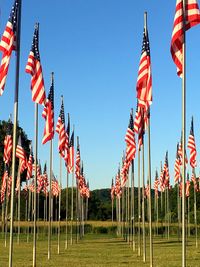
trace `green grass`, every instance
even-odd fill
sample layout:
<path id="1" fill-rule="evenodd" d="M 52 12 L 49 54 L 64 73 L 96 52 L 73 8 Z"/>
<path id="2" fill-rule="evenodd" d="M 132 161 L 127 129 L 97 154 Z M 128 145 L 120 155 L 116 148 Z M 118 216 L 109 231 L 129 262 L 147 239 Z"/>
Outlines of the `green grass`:
<path id="1" fill-rule="evenodd" d="M 57 254 L 57 236 L 53 234 L 52 239 L 51 259 L 47 260 L 47 236 L 40 232 L 37 244 L 37 266 L 45 267 L 49 266 L 60 267 L 84 267 L 88 266 L 95 267 L 118 267 L 133 266 L 138 267 L 142 266 L 144 267 L 149 266 L 149 239 L 147 236 L 147 259 L 146 263 L 143 263 L 142 258 L 137 255 L 137 249 L 134 253 L 129 244 L 121 238 L 108 234 L 88 234 L 81 240 L 77 244 L 69 245 L 67 250 L 64 249 L 65 243 L 65 235 L 61 234 L 60 251 L 60 255 Z M 169 241 L 165 238 L 154 238 L 154 266 L 159 267 L 177 267 L 181 266 L 181 242 L 178 242 L 177 237 L 170 237 Z M 26 235 L 21 235 L 20 240 L 20 244 L 17 244 L 17 237 L 15 233 L 14 240 L 13 267 L 27 267 L 32 266 L 32 239 L 28 244 L 26 240 Z M 187 267 L 200 267 L 200 249 L 195 249 L 195 241 L 193 237 L 188 241 L 187 252 Z M 9 242 L 9 234 L 8 237 L 7 248 L 4 247 L 4 240 L 0 234 L 0 266 L 8 266 Z"/>

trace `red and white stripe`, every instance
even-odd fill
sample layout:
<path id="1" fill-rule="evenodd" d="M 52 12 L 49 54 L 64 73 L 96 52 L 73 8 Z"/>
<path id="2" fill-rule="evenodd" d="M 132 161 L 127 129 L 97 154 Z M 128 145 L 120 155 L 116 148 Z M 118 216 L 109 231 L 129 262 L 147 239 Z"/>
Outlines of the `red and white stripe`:
<path id="1" fill-rule="evenodd" d="M 8 72 L 9 65 L 11 56 L 13 50 L 15 50 L 15 41 L 16 37 L 14 32 L 13 31 L 13 24 L 9 21 L 8 21 L 0 43 L 0 51 L 4 52 L 3 53 L 1 62 L 0 67 L 0 96 L 3 94 L 7 76 Z"/>
<path id="2" fill-rule="evenodd" d="M 11 135 L 6 135 L 4 141 L 4 155 L 3 157 L 5 164 L 9 164 L 10 160 L 11 160 L 12 146 L 12 139 Z"/>
<path id="3" fill-rule="evenodd" d="M 182 65 L 183 57 L 182 53 L 183 37 L 184 30 L 183 27 L 184 23 L 183 12 L 183 0 L 177 0 L 176 3 L 176 7 L 174 20 L 172 36 L 171 45 L 171 54 L 174 62 L 177 67 L 177 73 L 181 78 L 182 76 Z M 186 5 L 185 6 L 185 30 L 187 30 L 196 25 L 200 23 L 200 14 L 199 7 L 197 1 L 198 0 L 185 0 Z"/>
<path id="4" fill-rule="evenodd" d="M 34 57 L 34 54 L 31 50 L 28 59 L 28 60 L 25 71 L 31 75 L 31 83 L 32 97 L 32 101 L 33 101 L 39 104 L 43 104 L 45 100 L 46 97 L 45 92 L 44 81 L 42 71 L 42 67 L 40 61 L 38 60 Z"/>

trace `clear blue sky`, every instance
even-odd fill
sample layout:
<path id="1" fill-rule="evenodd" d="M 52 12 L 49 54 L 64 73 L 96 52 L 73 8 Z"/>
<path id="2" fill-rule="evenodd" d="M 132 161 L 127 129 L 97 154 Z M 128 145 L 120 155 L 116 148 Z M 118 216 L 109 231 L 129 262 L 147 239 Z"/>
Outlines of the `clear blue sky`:
<path id="1" fill-rule="evenodd" d="M 160 1 L 159 6 L 156 1 L 108 0 L 78 0 L 42 1 L 37 0 L 33 2 L 23 1 L 22 12 L 21 55 L 20 87 L 19 98 L 19 121 L 30 139 L 33 139 L 34 123 L 34 105 L 31 99 L 30 82 L 30 76 L 24 71 L 31 45 L 35 21 L 40 23 L 40 53 L 46 88 L 49 92 L 51 70 L 55 72 L 55 122 L 59 114 L 61 93 L 64 95 L 65 111 L 71 114 L 71 123 L 75 125 L 75 134 L 80 136 L 81 154 L 85 169 L 86 178 L 89 179 L 91 189 L 110 187 L 111 181 L 117 170 L 125 145 L 124 138 L 128 123 L 130 109 L 136 107 L 136 93 L 135 89 L 142 43 L 143 23 L 144 10 L 148 12 L 148 24 L 150 43 L 153 78 L 153 102 L 151 112 L 152 175 L 154 177 L 155 170 L 160 167 L 160 160 L 164 161 L 165 151 L 169 150 L 169 165 L 171 178 L 173 182 L 174 164 L 177 142 L 180 138 L 181 126 L 181 80 L 176 74 L 176 69 L 170 55 L 170 44 L 176 1 Z M 200 92 L 199 87 L 200 67 L 200 26 L 196 26 L 187 33 L 187 137 L 189 132 L 191 116 L 194 115 L 194 123 L 197 148 L 200 144 L 200 119 L 199 104 Z M 13 55 L 4 94 L 0 99 L 1 120 L 8 119 L 9 114 L 13 112 L 15 59 Z M 13 1 L 9 0 L 0 0 L 0 34 L 2 34 L 10 12 Z M 39 157 L 43 164 L 49 157 L 49 144 L 39 146 Z M 57 149 L 57 134 L 54 143 L 54 173 L 59 176 L 59 165 Z M 44 125 L 44 121 L 41 117 L 42 107 L 39 111 L 39 143 L 41 144 Z M 63 185 L 67 184 L 63 170 Z"/>

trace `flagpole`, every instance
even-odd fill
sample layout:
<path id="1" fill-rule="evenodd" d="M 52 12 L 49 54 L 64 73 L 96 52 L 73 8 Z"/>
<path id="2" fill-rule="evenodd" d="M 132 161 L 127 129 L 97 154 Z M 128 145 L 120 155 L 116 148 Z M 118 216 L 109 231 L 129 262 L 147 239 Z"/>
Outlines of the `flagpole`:
<path id="1" fill-rule="evenodd" d="M 143 261 L 145 264 L 146 260 L 146 246 L 145 229 L 145 194 L 144 190 L 145 186 L 144 176 L 145 176 L 144 172 L 145 168 L 144 163 L 144 141 L 143 139 L 142 152 L 142 226 L 143 232 L 142 230 L 143 238 Z"/>
<path id="2" fill-rule="evenodd" d="M 134 189 L 135 191 L 134 186 L 134 160 L 132 160 L 132 165 L 130 166 L 132 166 L 131 170 L 132 184 L 132 202 L 131 200 L 132 206 L 132 230 L 133 228 L 132 233 L 132 241 L 133 251 L 135 251 L 135 194 Z"/>
<path id="3" fill-rule="evenodd" d="M 185 223 L 185 210 L 186 212 L 185 205 L 185 187 L 186 175 L 185 156 L 185 151 L 186 133 L 185 129 L 186 123 L 186 66 L 185 62 L 186 44 L 185 26 L 186 14 L 185 14 L 186 9 L 185 8 L 186 2 L 187 1 L 183 0 L 183 30 L 182 35 L 183 33 L 182 53 L 182 148 L 183 162 L 183 166 L 182 173 L 183 171 L 182 183 L 182 267 L 186 267 L 186 242 Z"/>
<path id="4" fill-rule="evenodd" d="M 21 201 L 20 190 L 21 188 L 20 183 L 21 185 L 20 168 L 21 166 L 19 162 L 18 170 L 17 181 L 19 178 L 19 188 L 17 188 L 18 190 L 18 233 L 17 242 L 19 245 L 20 235 L 20 211 Z"/>
<path id="5" fill-rule="evenodd" d="M 48 233 L 48 260 L 50 260 L 51 256 L 51 232 L 52 216 L 52 207 L 51 203 L 52 197 L 51 191 L 52 183 L 52 172 L 53 158 L 53 154 L 52 156 L 53 148 L 52 150 L 53 143 L 51 138 L 50 143 L 50 168 L 49 173 L 50 171 L 49 192 L 49 216 Z M 52 83 L 53 85 L 54 78 L 54 74 L 52 71 L 51 76 Z"/>
<path id="6" fill-rule="evenodd" d="M 148 174 L 149 188 L 150 192 L 149 197 L 149 228 L 150 246 L 150 267 L 154 266 L 153 265 L 153 249 L 152 232 L 152 220 L 151 203 L 151 156 L 150 139 L 150 114 L 149 115 L 148 130 Z M 147 12 L 145 12 L 144 15 L 144 25 L 145 35 L 147 35 Z M 150 110 L 149 109 L 149 114 L 150 112 Z"/>
<path id="7" fill-rule="evenodd" d="M 52 140 L 50 140 L 50 171 L 49 188 L 49 216 L 48 220 L 49 218 L 48 229 L 48 260 L 50 260 L 51 256 L 51 230 L 52 218 L 51 205 L 52 207 L 51 202 L 52 197 L 51 195 L 52 179 Z"/>
<path id="8" fill-rule="evenodd" d="M 60 254 L 60 222 L 61 206 L 61 191 L 62 185 L 61 187 L 62 181 L 62 157 L 60 154 L 60 185 L 59 200 L 59 208 L 58 223 L 58 254 Z"/>
<path id="9" fill-rule="evenodd" d="M 69 248 L 68 247 L 68 188 L 69 174 L 67 169 L 67 176 L 66 191 L 66 234 L 65 245 L 65 249 Z"/>
<path id="10" fill-rule="evenodd" d="M 140 227 L 141 215 L 141 204 L 140 200 L 141 202 L 140 186 L 140 148 L 138 151 L 138 256 L 141 256 L 141 231 Z"/>
<path id="11" fill-rule="evenodd" d="M 74 182 L 74 165 L 72 168 L 72 180 L 71 195 L 71 246 L 73 243 L 73 221 L 74 217 L 73 214 L 74 216 L 73 209 L 73 201 L 74 195 L 73 197 Z M 73 127 L 73 133 L 74 131 L 74 125 Z"/>
<path id="12" fill-rule="evenodd" d="M 197 233 L 197 206 L 196 193 L 196 189 L 194 184 L 194 215 L 195 231 L 195 242 L 196 248 L 198 248 L 198 244 Z M 195 179 L 196 182 L 196 177 L 195 170 L 194 167 L 192 171 Z"/>
<path id="13" fill-rule="evenodd" d="M 37 163 L 38 147 L 38 105 L 39 104 L 35 103 L 35 146 L 34 151 L 35 149 L 34 158 L 35 162 L 34 167 L 35 165 L 34 174 L 34 201 L 33 206 L 34 206 L 33 210 L 34 224 L 33 241 L 33 267 L 36 267 L 36 210 L 37 192 L 37 167 L 38 161 Z M 37 24 L 37 27 L 39 27 L 39 24 Z"/>
<path id="14" fill-rule="evenodd" d="M 16 39 L 16 62 L 15 83 L 15 87 L 14 108 L 14 113 L 13 134 L 13 141 L 12 162 L 12 177 L 11 198 L 11 206 L 10 217 L 11 215 L 10 222 L 10 236 L 9 255 L 9 267 L 12 267 L 13 246 L 13 229 L 14 209 L 14 198 L 15 178 L 16 172 L 15 168 L 16 164 L 16 136 L 17 132 L 18 112 L 18 103 L 19 83 L 19 78 L 20 58 L 20 41 L 21 21 L 21 10 L 22 0 L 18 0 L 18 12 L 17 16 L 18 20 L 17 19 Z"/>

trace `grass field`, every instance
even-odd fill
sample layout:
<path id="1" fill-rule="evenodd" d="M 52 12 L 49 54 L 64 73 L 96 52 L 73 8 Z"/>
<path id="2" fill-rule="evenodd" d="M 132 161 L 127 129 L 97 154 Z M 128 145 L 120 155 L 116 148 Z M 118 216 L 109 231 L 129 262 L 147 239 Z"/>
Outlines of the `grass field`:
<path id="1" fill-rule="evenodd" d="M 125 239 L 109 234 L 86 234 L 83 239 L 78 242 L 68 246 L 67 250 L 64 249 L 65 243 L 65 235 L 61 234 L 60 249 L 60 255 L 57 254 L 57 235 L 52 235 L 52 245 L 51 254 L 52 256 L 50 260 L 47 259 L 47 236 L 40 232 L 37 244 L 37 266 L 41 267 L 45 266 L 70 267 L 84 267 L 88 266 L 101 267 L 134 266 L 138 267 L 143 266 L 149 266 L 149 255 L 148 236 L 147 239 L 147 260 L 144 264 L 141 257 L 137 256 L 137 250 L 134 252 L 128 243 L 123 240 Z M 181 266 L 181 244 L 176 237 L 170 237 L 169 241 L 165 238 L 156 238 L 154 240 L 154 266 L 163 267 L 177 267 Z M 32 239 L 28 244 L 26 240 L 26 235 L 22 234 L 20 238 L 20 243 L 17 245 L 17 237 L 15 233 L 14 241 L 13 267 L 27 267 L 32 266 Z M 195 241 L 192 237 L 188 242 L 187 247 L 187 267 L 200 267 L 200 249 L 195 249 Z M 4 240 L 0 234 L 0 266 L 8 266 L 9 240 L 5 249 L 4 245 Z"/>

